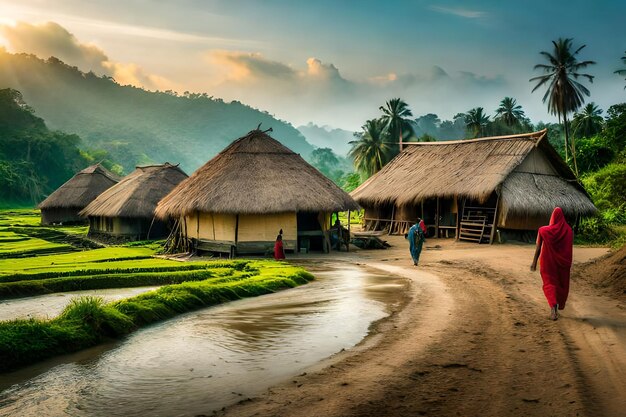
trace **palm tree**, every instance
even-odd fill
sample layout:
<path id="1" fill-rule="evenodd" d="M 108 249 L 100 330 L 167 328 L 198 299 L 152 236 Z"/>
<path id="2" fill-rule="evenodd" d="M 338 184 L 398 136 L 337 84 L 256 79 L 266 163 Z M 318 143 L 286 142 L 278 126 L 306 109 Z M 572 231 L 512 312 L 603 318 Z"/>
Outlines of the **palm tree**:
<path id="1" fill-rule="evenodd" d="M 410 119 L 413 115 L 406 102 L 399 98 L 395 98 L 386 102 L 385 106 L 378 107 L 383 113 L 381 119 L 385 125 L 385 129 L 389 134 L 391 138 L 399 138 L 399 149 L 402 150 L 404 136 L 409 137 L 414 134 L 413 128 Z"/>
<path id="2" fill-rule="evenodd" d="M 497 119 L 502 120 L 508 127 L 521 124 L 525 117 L 524 111 L 523 111 L 521 106 L 517 104 L 516 99 L 509 97 L 505 97 L 500 103 L 499 107 L 495 111 Z"/>
<path id="3" fill-rule="evenodd" d="M 603 111 L 595 103 L 591 102 L 586 105 L 580 112 L 574 114 L 572 124 L 573 132 L 573 136 L 587 138 L 592 136 L 598 133 L 602 130 L 604 121 L 601 115 Z"/>
<path id="4" fill-rule="evenodd" d="M 357 139 L 348 143 L 353 146 L 348 155 L 353 158 L 355 168 L 367 177 L 371 176 L 380 170 L 389 160 L 389 154 L 392 146 L 385 128 L 385 123 L 380 119 L 373 119 L 367 121 L 362 127 L 363 131 L 354 134 Z"/>
<path id="5" fill-rule="evenodd" d="M 467 130 L 472 134 L 474 138 L 481 137 L 485 135 L 486 128 L 490 120 L 488 116 L 484 114 L 484 110 L 481 106 L 468 111 L 465 116 L 465 122 Z"/>
<path id="6" fill-rule="evenodd" d="M 548 60 L 548 64 L 541 64 L 535 65 L 534 69 L 544 71 L 543 75 L 531 78 L 530 82 L 537 82 L 532 92 L 547 84 L 547 90 L 542 100 L 545 104 L 548 99 L 548 109 L 550 113 L 558 116 L 559 122 L 563 123 L 565 134 L 565 153 L 567 158 L 569 143 L 569 130 L 567 118 L 567 114 L 578 110 L 584 102 L 584 95 L 590 96 L 589 90 L 576 79 L 581 77 L 586 78 L 592 83 L 594 77 L 588 74 L 580 73 L 579 71 L 596 62 L 592 61 L 578 61 L 576 56 L 587 45 L 582 45 L 572 52 L 572 38 L 560 38 L 556 41 L 552 41 L 554 48 L 552 53 L 544 51 L 539 53 Z M 576 175 L 578 175 L 575 153 L 575 141 L 572 139 L 571 150 Z"/>
<path id="7" fill-rule="evenodd" d="M 626 68 L 622 69 L 620 69 L 613 72 L 619 75 L 626 75 Z M 624 63 L 626 66 L 626 50 L 625 53 L 625 57 L 624 55 L 621 59 Z M 626 89 L 626 86 L 624 86 L 624 89 Z"/>

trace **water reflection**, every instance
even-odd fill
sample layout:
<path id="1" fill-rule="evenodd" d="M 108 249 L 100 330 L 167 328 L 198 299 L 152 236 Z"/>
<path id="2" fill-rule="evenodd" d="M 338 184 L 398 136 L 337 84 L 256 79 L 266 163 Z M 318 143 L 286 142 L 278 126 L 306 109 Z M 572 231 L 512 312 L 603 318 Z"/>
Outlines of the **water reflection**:
<path id="1" fill-rule="evenodd" d="M 26 371 L 0 377 L 0 387 L 14 384 L 0 394 L 0 413 L 28 416 L 50 415 L 55 416 L 125 416 L 144 415 L 167 416 L 204 414 L 260 393 L 272 386 L 302 372 L 306 368 L 342 349 L 352 347 L 366 335 L 370 324 L 386 315 L 388 306 L 400 300 L 405 282 L 397 278 L 378 275 L 356 266 L 343 266 L 316 272 L 317 280 L 309 285 L 271 295 L 238 301 L 188 314 L 144 329 L 132 335 L 109 351 L 96 353 L 88 359 L 75 360 L 74 355 L 41 374 L 25 379 Z"/>

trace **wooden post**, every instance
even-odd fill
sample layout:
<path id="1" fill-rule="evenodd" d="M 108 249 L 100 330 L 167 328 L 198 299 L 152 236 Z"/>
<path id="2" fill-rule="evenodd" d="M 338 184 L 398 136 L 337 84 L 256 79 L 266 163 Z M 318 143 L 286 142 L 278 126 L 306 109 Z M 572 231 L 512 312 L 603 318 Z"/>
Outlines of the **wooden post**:
<path id="1" fill-rule="evenodd" d="M 200 212 L 198 211 L 196 211 L 197 221 L 197 228 L 196 239 L 199 239 L 199 233 L 200 223 L 199 225 Z"/>
<path id="2" fill-rule="evenodd" d="M 183 250 L 185 250 L 185 252 L 189 252 L 188 240 L 187 227 L 186 216 L 183 217 L 184 221 L 184 237 L 185 235 Z"/>
<path id="3" fill-rule="evenodd" d="M 459 197 L 457 195 L 457 204 L 456 208 L 458 212 L 456 215 L 456 240 L 458 241 L 461 236 L 461 220 L 463 217 L 463 212 L 465 209 L 465 198 L 464 196 L 462 201 L 461 199 L 461 203 L 460 205 L 458 199 Z"/>
<path id="4" fill-rule="evenodd" d="M 435 234 L 436 238 L 439 238 L 440 237 L 439 232 L 439 214 L 440 204 L 439 197 L 437 197 L 436 200 L 436 209 L 435 228 Z"/>
<path id="5" fill-rule="evenodd" d="M 346 252 L 350 252 L 350 210 L 348 210 L 348 243 L 346 246 Z"/>
<path id="6" fill-rule="evenodd" d="M 390 222 L 388 235 L 391 235 L 392 233 L 393 225 L 394 223 L 395 207 L 396 209 L 395 202 L 394 201 L 392 208 L 391 218 Z"/>
<path id="7" fill-rule="evenodd" d="M 494 237 L 496 228 L 498 222 L 497 221 L 498 210 L 500 197 L 500 190 L 496 190 L 497 197 L 496 206 L 494 212 L 493 224 L 492 224 L 489 242 L 489 244 L 492 244 L 493 242 Z"/>

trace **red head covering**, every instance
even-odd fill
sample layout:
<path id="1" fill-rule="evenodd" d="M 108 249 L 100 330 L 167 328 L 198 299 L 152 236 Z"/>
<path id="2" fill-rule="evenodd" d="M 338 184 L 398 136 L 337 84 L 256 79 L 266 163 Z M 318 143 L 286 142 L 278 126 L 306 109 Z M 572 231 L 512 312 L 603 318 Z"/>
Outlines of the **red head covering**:
<path id="1" fill-rule="evenodd" d="M 561 208 L 556 207 L 553 212 L 548 226 L 539 227 L 538 235 L 543 241 L 540 256 L 540 269 L 542 277 L 544 281 L 544 292 L 551 306 L 558 303 L 561 308 L 564 307 L 569 289 L 569 278 L 572 262 L 573 240 L 573 233 L 571 228 L 566 222 L 565 217 Z"/>
<path id="2" fill-rule="evenodd" d="M 570 268 L 572 261 L 572 256 L 573 234 L 571 227 L 567 223 L 561 207 L 556 207 L 553 212 L 548 226 L 544 226 L 539 229 L 539 234 L 542 238 L 544 242 L 544 246 L 549 246 L 548 251 L 553 252 L 557 262 L 561 266 Z"/>

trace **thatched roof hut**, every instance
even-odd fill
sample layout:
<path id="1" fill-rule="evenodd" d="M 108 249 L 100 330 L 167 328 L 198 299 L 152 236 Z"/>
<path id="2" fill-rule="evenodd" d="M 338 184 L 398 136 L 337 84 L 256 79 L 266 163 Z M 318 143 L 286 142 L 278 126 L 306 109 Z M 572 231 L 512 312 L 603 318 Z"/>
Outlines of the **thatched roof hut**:
<path id="1" fill-rule="evenodd" d="M 246 250 L 259 252 L 272 245 L 280 228 L 284 230 L 285 246 L 289 249 L 297 250 L 299 236 L 304 236 L 306 231 L 319 231 L 322 236 L 326 226 L 317 220 L 321 214 L 357 209 L 358 205 L 352 198 L 298 155 L 264 132 L 257 129 L 236 140 L 180 184 L 158 204 L 156 215 L 161 218 L 171 218 L 182 219 L 187 226 L 186 237 L 205 242 L 221 242 L 220 248 L 234 249 L 240 253 Z"/>
<path id="2" fill-rule="evenodd" d="M 177 165 L 167 163 L 160 165 L 140 166 L 114 186 L 105 191 L 79 213 L 83 216 L 88 216 L 90 220 L 90 234 L 96 234 L 100 233 L 132 239 L 140 239 L 146 237 L 149 231 L 151 237 L 162 236 L 166 231 L 163 224 L 153 224 L 154 214 L 157 203 L 187 176 Z"/>
<path id="3" fill-rule="evenodd" d="M 573 173 L 548 142 L 546 129 L 534 133 L 456 141 L 409 143 L 403 151 L 380 171 L 350 194 L 375 217 L 389 216 L 385 225 L 398 228 L 394 221 L 413 221 L 420 213 L 424 204 L 430 202 L 434 209 L 432 224 L 436 227 L 442 216 L 447 218 L 449 227 L 461 228 L 459 214 L 470 216 L 460 205 L 464 200 L 473 209 L 484 208 L 483 215 L 488 216 L 487 225 L 497 222 L 497 227 L 504 229 L 535 230 L 540 224 L 546 224 L 555 205 L 561 207 L 570 219 L 593 214 L 596 210 L 593 204 Z M 393 214 L 383 213 L 390 208 Z M 442 203 L 449 211 L 441 209 Z M 422 216 L 428 217 L 428 213 L 422 212 Z"/>
<path id="4" fill-rule="evenodd" d="M 108 170 L 100 164 L 95 164 L 84 169 L 79 172 L 53 192 L 43 201 L 37 206 L 41 211 L 42 224 L 65 223 L 74 223 L 83 222 L 87 219 L 80 217 L 78 213 L 96 198 L 96 197 L 119 181 L 120 177 Z"/>

